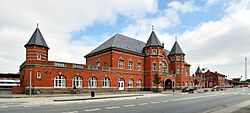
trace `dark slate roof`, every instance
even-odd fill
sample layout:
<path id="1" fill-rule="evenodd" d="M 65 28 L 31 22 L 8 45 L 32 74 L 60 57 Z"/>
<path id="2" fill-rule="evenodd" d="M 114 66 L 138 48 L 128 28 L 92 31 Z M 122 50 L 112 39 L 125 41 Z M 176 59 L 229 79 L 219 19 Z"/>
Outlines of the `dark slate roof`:
<path id="1" fill-rule="evenodd" d="M 36 28 L 36 29 L 32 36 L 28 42 L 25 46 L 26 47 L 28 45 L 35 45 L 42 46 L 48 48 L 49 48 L 44 39 L 39 29 L 40 28 Z"/>
<path id="2" fill-rule="evenodd" d="M 145 43 L 141 41 L 119 34 L 117 34 L 115 35 L 111 38 L 106 41 L 95 49 L 85 56 L 86 57 L 88 57 L 96 54 L 97 53 L 98 53 L 104 50 L 113 48 L 114 49 L 124 50 L 125 51 L 143 55 L 143 48 L 145 47 Z"/>
<path id="3" fill-rule="evenodd" d="M 153 46 L 162 46 L 154 31 L 152 31 L 150 36 L 148 40 L 147 39 L 146 47 Z"/>
<path id="4" fill-rule="evenodd" d="M 169 55 L 178 54 L 184 54 L 184 53 L 181 48 L 177 41 L 176 41 L 169 54 Z"/>
<path id="5" fill-rule="evenodd" d="M 198 67 L 195 73 L 196 74 L 201 74 L 202 72 L 199 66 Z"/>

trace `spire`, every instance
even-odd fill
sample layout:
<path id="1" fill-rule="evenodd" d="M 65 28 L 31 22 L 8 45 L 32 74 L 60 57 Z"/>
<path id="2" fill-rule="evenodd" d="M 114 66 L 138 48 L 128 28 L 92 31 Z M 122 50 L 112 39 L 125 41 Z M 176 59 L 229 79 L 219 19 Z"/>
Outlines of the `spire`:
<path id="1" fill-rule="evenodd" d="M 178 54 L 184 54 L 184 53 L 181 48 L 177 41 L 176 41 L 169 54 L 169 55 Z"/>
<path id="2" fill-rule="evenodd" d="M 162 46 L 154 31 L 153 30 L 153 25 L 152 27 L 152 31 L 150 36 L 149 39 L 148 39 L 145 47 L 154 46 Z"/>
<path id="3" fill-rule="evenodd" d="M 199 66 L 198 67 L 195 73 L 196 74 L 201 74 L 202 72 Z"/>
<path id="4" fill-rule="evenodd" d="M 25 47 L 29 45 L 35 45 L 42 46 L 48 48 L 49 48 L 44 39 L 38 27 L 39 27 L 37 23 L 37 27 L 32 36 L 28 42 L 25 46 Z"/>

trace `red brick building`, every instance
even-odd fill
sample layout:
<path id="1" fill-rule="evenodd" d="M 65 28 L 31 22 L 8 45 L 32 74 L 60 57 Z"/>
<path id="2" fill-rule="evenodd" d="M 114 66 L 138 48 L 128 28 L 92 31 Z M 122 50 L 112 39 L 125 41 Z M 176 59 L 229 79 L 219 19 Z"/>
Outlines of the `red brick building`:
<path id="1" fill-rule="evenodd" d="M 195 85 L 198 86 L 202 87 L 202 86 L 206 88 L 212 88 L 214 86 L 224 87 L 226 86 L 226 82 L 225 75 L 218 73 L 216 72 L 218 71 L 212 72 L 208 70 L 207 72 L 203 73 L 202 72 L 200 68 L 201 67 L 198 67 L 195 73 Z"/>
<path id="2" fill-rule="evenodd" d="M 30 81 L 32 85 L 33 93 L 69 93 L 75 85 L 80 92 L 87 92 L 91 90 L 94 90 L 98 92 L 119 91 L 130 91 L 151 90 L 156 87 L 153 81 L 155 75 L 158 74 L 161 78 L 160 88 L 165 89 L 171 89 L 173 86 L 177 88 L 193 85 L 193 83 L 190 79 L 190 64 L 185 62 L 185 55 L 177 41 L 175 43 L 170 52 L 164 48 L 164 44 L 161 43 L 153 30 L 147 42 L 147 43 L 119 34 L 115 35 L 85 56 L 86 60 L 86 64 L 77 64 L 62 62 L 48 60 L 48 52 L 49 48 L 44 39 L 38 27 L 28 42 L 25 46 L 26 50 L 26 60 L 20 67 L 20 74 L 21 86 L 25 87 L 25 92 L 28 93 Z"/>

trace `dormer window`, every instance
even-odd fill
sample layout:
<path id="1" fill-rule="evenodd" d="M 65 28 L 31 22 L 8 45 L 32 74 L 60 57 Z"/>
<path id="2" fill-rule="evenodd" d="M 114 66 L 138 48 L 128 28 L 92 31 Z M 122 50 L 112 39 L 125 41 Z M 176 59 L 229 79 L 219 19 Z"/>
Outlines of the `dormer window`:
<path id="1" fill-rule="evenodd" d="M 100 61 L 99 61 L 96 63 L 99 68 L 101 65 Z"/>
<path id="2" fill-rule="evenodd" d="M 41 60 L 42 58 L 42 57 L 41 53 L 38 53 L 37 58 L 37 60 Z"/>

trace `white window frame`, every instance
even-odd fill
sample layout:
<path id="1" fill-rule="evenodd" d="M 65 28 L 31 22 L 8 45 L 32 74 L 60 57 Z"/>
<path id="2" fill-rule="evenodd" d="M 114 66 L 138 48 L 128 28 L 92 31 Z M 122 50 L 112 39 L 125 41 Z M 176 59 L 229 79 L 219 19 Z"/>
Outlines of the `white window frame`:
<path id="1" fill-rule="evenodd" d="M 120 69 L 124 69 L 124 60 L 119 60 L 118 63 L 118 68 Z"/>
<path id="2" fill-rule="evenodd" d="M 37 72 L 37 79 L 40 80 L 42 79 L 42 75 L 41 72 Z"/>
<path id="3" fill-rule="evenodd" d="M 162 69 L 163 67 L 163 72 L 166 73 L 167 73 L 167 69 L 168 67 L 166 63 L 167 62 L 163 62 Z"/>
<path id="4" fill-rule="evenodd" d="M 100 67 L 101 65 L 100 61 L 96 62 L 97 66 Z"/>
<path id="5" fill-rule="evenodd" d="M 137 63 L 137 70 L 140 71 L 141 71 L 141 63 Z"/>
<path id="6" fill-rule="evenodd" d="M 54 87 L 57 88 L 65 88 L 66 86 L 66 78 L 63 76 L 61 75 L 57 75 L 59 76 L 54 77 Z"/>
<path id="7" fill-rule="evenodd" d="M 91 88 L 97 88 L 97 79 L 94 77 L 90 77 L 88 81 L 88 87 Z"/>
<path id="8" fill-rule="evenodd" d="M 82 86 L 82 81 L 83 81 L 81 77 L 79 76 L 75 76 L 72 80 L 72 87 L 76 86 L 76 88 L 81 88 Z"/>
<path id="9" fill-rule="evenodd" d="M 41 53 L 38 53 L 37 56 L 37 60 L 41 60 L 42 58 L 42 57 Z"/>
<path id="10" fill-rule="evenodd" d="M 128 84 L 128 88 L 133 88 L 133 81 L 134 83 L 133 79 L 129 79 Z"/>
<path id="11" fill-rule="evenodd" d="M 110 86 L 110 79 L 108 77 L 104 77 L 106 78 L 103 78 L 102 85 L 103 88 L 109 88 Z"/>
<path id="12" fill-rule="evenodd" d="M 128 69 L 131 70 L 133 70 L 133 62 L 131 61 L 129 61 L 128 65 Z"/>
<path id="13" fill-rule="evenodd" d="M 189 71 L 187 69 L 186 71 L 186 76 L 190 75 L 189 74 Z"/>
<path id="14" fill-rule="evenodd" d="M 142 80 L 138 79 L 137 82 L 137 87 L 140 88 L 142 87 Z"/>
<path id="15" fill-rule="evenodd" d="M 180 74 L 180 66 L 177 66 L 177 72 L 175 73 Z"/>
<path id="16" fill-rule="evenodd" d="M 157 65 L 157 63 L 153 63 L 152 66 L 153 69 L 151 70 L 156 71 Z"/>

